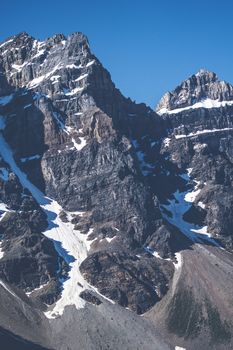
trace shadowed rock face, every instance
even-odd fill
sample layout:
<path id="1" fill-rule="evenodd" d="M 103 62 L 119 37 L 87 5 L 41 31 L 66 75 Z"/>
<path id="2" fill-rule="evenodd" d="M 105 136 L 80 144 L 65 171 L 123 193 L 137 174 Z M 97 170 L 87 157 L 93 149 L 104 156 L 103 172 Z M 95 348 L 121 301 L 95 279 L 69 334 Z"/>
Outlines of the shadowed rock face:
<path id="1" fill-rule="evenodd" d="M 106 251 L 93 254 L 82 263 L 80 267 L 81 271 L 90 284 L 95 285 L 101 293 L 123 306 L 128 307 L 140 314 L 144 313 L 146 311 L 159 300 L 162 298 L 167 291 L 168 287 L 168 282 L 173 274 L 173 270 L 169 263 L 165 264 L 156 263 L 153 258 L 148 255 L 142 257 L 128 256 L 127 253 L 109 252 Z"/>
<path id="2" fill-rule="evenodd" d="M 1 328 L 0 329 L 0 338 L 1 346 L 7 348 L 11 349 L 24 350 L 50 350 L 38 345 L 21 338 L 16 336 L 10 332 L 7 331 Z"/>
<path id="3" fill-rule="evenodd" d="M 7 211 L 1 210 L 0 231 L 1 237 L 3 237 L 1 248 L 4 252 L 0 262 L 0 278 L 22 289 L 27 292 L 29 292 L 43 284 L 48 284 L 46 293 L 39 296 L 39 298 L 48 304 L 52 304 L 59 296 L 61 289 L 61 285 L 59 279 L 63 274 L 65 277 L 68 267 L 65 262 L 57 255 L 52 242 L 41 233 L 48 227 L 47 217 L 30 193 L 22 187 L 16 175 L 10 172 L 9 167 L 1 160 L 1 170 L 4 170 L 5 178 L 0 180 L 0 189 L 1 201 L 7 206 Z M 61 266 L 61 270 L 58 274 L 59 266 Z"/>

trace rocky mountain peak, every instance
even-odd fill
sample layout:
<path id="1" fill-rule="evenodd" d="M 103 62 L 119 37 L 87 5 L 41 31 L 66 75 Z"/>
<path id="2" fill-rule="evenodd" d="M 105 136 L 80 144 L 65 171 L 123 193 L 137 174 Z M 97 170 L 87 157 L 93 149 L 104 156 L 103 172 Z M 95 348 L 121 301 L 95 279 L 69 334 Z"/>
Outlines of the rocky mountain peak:
<path id="1" fill-rule="evenodd" d="M 224 81 L 218 79 L 217 74 L 206 69 L 201 69 L 195 74 L 194 74 L 184 81 L 179 85 L 171 92 L 166 93 L 162 98 L 156 107 L 156 111 L 161 114 L 174 110 L 187 107 L 192 106 L 197 103 L 207 99 L 221 101 L 231 101 L 233 98 L 233 87 L 228 83 Z"/>
<path id="2" fill-rule="evenodd" d="M 203 77 L 212 81 L 214 81 L 218 80 L 218 78 L 215 72 L 209 71 L 208 69 L 202 68 L 194 75 L 197 77 Z"/>
<path id="3" fill-rule="evenodd" d="M 56 94 L 61 98 L 63 96 L 68 97 L 83 91 L 88 74 L 92 69 L 93 64 L 97 62 L 95 58 L 91 53 L 87 37 L 79 32 L 73 33 L 67 37 L 62 34 L 57 34 L 43 41 L 37 40 L 24 32 L 16 35 L 8 39 L 0 45 L 0 68 L 2 72 L 2 78 L 5 91 L 9 91 L 6 86 L 13 88 L 26 88 L 31 90 L 38 88 L 43 95 L 50 96 Z"/>

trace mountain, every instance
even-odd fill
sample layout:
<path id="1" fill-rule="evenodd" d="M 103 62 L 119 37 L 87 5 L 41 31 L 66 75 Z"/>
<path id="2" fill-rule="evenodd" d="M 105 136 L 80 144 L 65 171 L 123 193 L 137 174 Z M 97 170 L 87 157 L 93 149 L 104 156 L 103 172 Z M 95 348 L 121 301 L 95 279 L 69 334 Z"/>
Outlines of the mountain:
<path id="1" fill-rule="evenodd" d="M 1 238 L 0 253 L 0 293 L 2 301 L 10 299 L 0 318 L 0 333 L 5 335 L 10 343 L 12 334 L 20 341 L 42 347 L 49 349 L 162 349 L 229 349 L 232 345 L 232 292 L 233 236 L 231 231 L 232 221 L 232 157 L 231 153 L 233 105 L 233 89 L 231 85 L 218 79 L 215 73 L 201 70 L 163 97 L 154 111 L 144 104 L 137 104 L 123 96 L 113 83 L 110 75 L 91 51 L 87 38 L 81 33 L 74 33 L 67 37 L 60 34 L 41 42 L 24 32 L 9 38 L 0 45 L 0 229 Z"/>

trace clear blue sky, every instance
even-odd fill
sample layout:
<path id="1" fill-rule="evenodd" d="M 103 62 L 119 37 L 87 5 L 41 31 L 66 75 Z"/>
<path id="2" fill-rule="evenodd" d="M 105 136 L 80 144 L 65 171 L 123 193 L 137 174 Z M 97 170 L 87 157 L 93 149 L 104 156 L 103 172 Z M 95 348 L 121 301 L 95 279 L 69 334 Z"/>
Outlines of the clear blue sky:
<path id="1" fill-rule="evenodd" d="M 171 90 L 182 80 L 196 71 L 200 68 L 207 68 L 214 71 L 222 78 L 233 83 L 233 0 L 227 0 L 106 0 L 37 0 L 2 0 L 1 5 L 0 41 L 11 35 L 21 31 L 25 31 L 38 38 L 43 39 L 57 33 L 68 34 L 75 31 L 81 31 L 88 36 L 93 52 L 110 72 L 117 87 L 126 95 L 139 102 L 144 102 L 153 107 L 167 90 Z"/>

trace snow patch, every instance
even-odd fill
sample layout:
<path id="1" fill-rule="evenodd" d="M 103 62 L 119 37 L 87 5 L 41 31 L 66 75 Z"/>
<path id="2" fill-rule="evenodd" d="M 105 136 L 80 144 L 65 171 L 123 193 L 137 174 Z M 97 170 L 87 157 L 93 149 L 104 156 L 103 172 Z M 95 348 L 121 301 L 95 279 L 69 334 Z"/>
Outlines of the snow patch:
<path id="1" fill-rule="evenodd" d="M 218 132 L 231 131 L 233 130 L 233 128 L 222 128 L 220 129 L 207 129 L 199 131 L 185 135 L 186 134 L 175 135 L 175 138 L 178 139 L 194 137 L 196 136 L 205 134 Z M 196 150 L 198 146 L 196 144 L 196 149 L 194 145 L 194 147 Z M 203 144 L 202 147 L 204 146 L 206 144 Z"/>
<path id="2" fill-rule="evenodd" d="M 163 141 L 164 148 L 165 147 L 169 147 L 171 140 L 171 138 L 165 138 Z"/>
<path id="3" fill-rule="evenodd" d="M 144 248 L 146 252 L 152 255 L 157 258 L 162 260 L 171 261 L 171 259 L 169 258 L 162 258 L 157 251 L 156 251 L 148 246 Z"/>
<path id="4" fill-rule="evenodd" d="M 160 115 L 167 114 L 176 114 L 185 111 L 193 109 L 207 108 L 205 109 L 218 108 L 227 106 L 231 106 L 233 105 L 233 101 L 222 101 L 214 100 L 207 98 L 201 101 L 194 104 L 193 105 L 181 108 L 177 108 L 172 110 L 166 109 L 168 108 L 163 108 L 156 112 Z"/>
<path id="5" fill-rule="evenodd" d="M 71 65 L 66 65 L 65 68 L 70 69 L 77 69 L 81 67 L 79 67 L 74 64 L 69 64 Z"/>
<path id="6" fill-rule="evenodd" d="M 82 75 L 76 79 L 75 80 L 76 82 L 80 81 L 84 79 L 88 76 L 88 74 L 84 74 Z"/>
<path id="7" fill-rule="evenodd" d="M 109 243 L 117 237 L 115 236 L 111 237 L 113 238 L 107 237 L 104 238 L 107 240 L 108 244 Z"/>
<path id="8" fill-rule="evenodd" d="M 26 292 L 26 295 L 29 296 L 33 293 L 37 291 L 41 290 L 49 284 L 49 280 L 47 283 L 43 284 L 29 292 Z"/>
<path id="9" fill-rule="evenodd" d="M 32 80 L 28 83 L 27 87 L 32 88 L 33 88 L 37 87 L 40 83 L 49 78 L 57 71 L 62 68 L 62 63 L 61 65 L 60 63 L 56 65 L 51 71 L 44 75 L 40 76 L 37 77 Z"/>
<path id="10" fill-rule="evenodd" d="M 72 138 L 72 141 L 76 150 L 79 151 L 83 149 L 86 145 L 87 143 L 84 137 L 79 137 L 79 138 L 81 142 L 79 144 L 74 140 L 76 139 Z"/>
<path id="11" fill-rule="evenodd" d="M 10 211 L 7 206 L 6 204 L 2 203 L 0 203 L 0 211 L 7 212 L 9 212 Z M 3 215 L 0 220 L 0 222 L 3 218 Z"/>
<path id="12" fill-rule="evenodd" d="M 198 188 L 200 184 L 200 182 L 195 180 L 196 184 L 193 191 L 187 192 L 184 197 L 184 200 L 187 202 L 193 203 L 198 195 L 201 191 L 202 190 Z"/>
<path id="13" fill-rule="evenodd" d="M 181 193 L 178 189 L 173 195 L 173 199 L 169 200 L 169 204 L 161 206 L 162 212 L 163 217 L 170 223 L 175 226 L 187 237 L 194 242 L 203 243 L 203 241 L 207 241 L 213 245 L 220 247 L 220 245 L 213 239 L 208 231 L 206 226 L 203 227 L 187 222 L 183 219 L 183 215 L 191 208 L 192 204 L 195 200 L 196 197 L 200 191 L 198 187 L 200 182 L 196 181 L 196 185 L 192 191 L 188 190 Z M 167 211 L 171 213 L 171 215 L 167 215 Z M 193 170 L 189 169 L 189 173 Z M 167 210 L 163 211 L 163 208 Z"/>
<path id="14" fill-rule="evenodd" d="M 175 263 L 173 263 L 175 267 L 176 270 L 177 268 L 177 270 L 181 268 L 182 264 L 182 257 L 181 253 L 175 253 L 175 255 L 177 262 Z"/>
<path id="15" fill-rule="evenodd" d="M 22 71 L 23 67 L 24 67 L 29 64 L 30 64 L 30 63 L 26 61 L 26 63 L 25 61 L 22 65 L 12 64 L 12 68 L 16 70 L 18 72 Z"/>
<path id="16" fill-rule="evenodd" d="M 54 75 L 50 77 L 50 79 L 53 83 L 53 84 L 58 82 L 61 77 L 60 75 Z"/>
<path id="17" fill-rule="evenodd" d="M 205 209 L 206 206 L 205 205 L 203 202 L 200 201 L 196 204 L 203 209 Z"/>
<path id="18" fill-rule="evenodd" d="M 95 62 L 95 60 L 93 60 L 89 62 L 86 64 L 86 67 L 88 67 L 94 64 Z"/>
<path id="19" fill-rule="evenodd" d="M 41 56 L 46 52 L 46 49 L 42 49 L 38 51 L 35 55 L 31 57 L 31 61 L 32 60 Z"/>
<path id="20" fill-rule="evenodd" d="M 72 96 L 80 92 L 85 88 L 83 87 L 77 87 L 72 90 L 64 94 L 67 96 Z"/>

